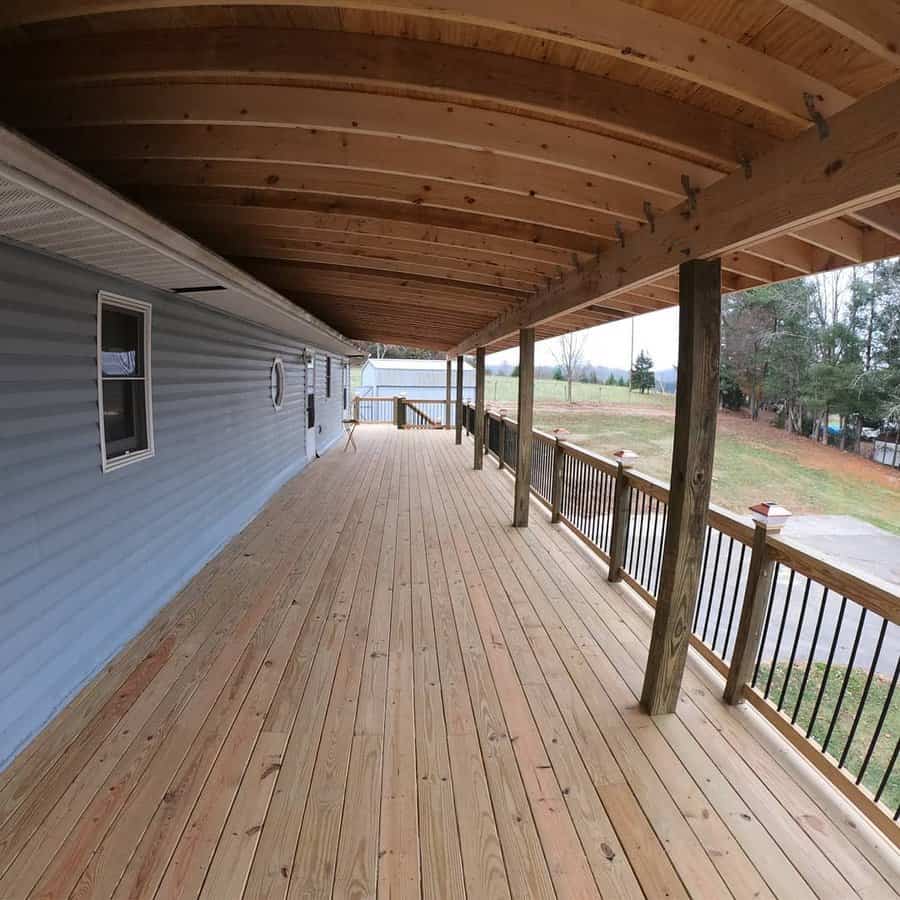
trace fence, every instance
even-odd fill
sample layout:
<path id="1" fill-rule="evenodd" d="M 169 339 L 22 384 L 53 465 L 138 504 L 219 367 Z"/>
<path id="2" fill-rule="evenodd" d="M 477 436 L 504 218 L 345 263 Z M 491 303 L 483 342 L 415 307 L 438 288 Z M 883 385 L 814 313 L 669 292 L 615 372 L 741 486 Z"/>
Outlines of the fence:
<path id="1" fill-rule="evenodd" d="M 397 424 L 397 400 L 403 398 L 405 409 L 405 427 L 444 427 L 446 419 L 446 402 L 443 400 L 389 397 L 355 396 L 353 400 L 353 418 L 364 424 Z M 450 427 L 454 426 L 456 419 L 455 403 L 450 403 Z"/>
<path id="2" fill-rule="evenodd" d="M 733 685 L 734 696 L 746 699 L 896 843 L 900 841 L 896 823 L 900 814 L 900 734 L 896 733 L 900 715 L 900 592 L 875 578 L 860 576 L 826 557 L 804 551 L 770 532 L 759 537 L 754 525 L 718 507 L 709 508 L 690 643 Z M 609 565 L 611 580 L 623 579 L 646 601 L 655 606 L 662 576 L 669 500 L 669 486 L 537 429 L 533 434 L 531 490 L 551 510 L 552 519 L 566 524 Z M 503 468 L 516 468 L 517 422 L 489 411 L 485 416 L 485 446 Z M 474 433 L 474 408 L 468 405 L 465 429 Z"/>

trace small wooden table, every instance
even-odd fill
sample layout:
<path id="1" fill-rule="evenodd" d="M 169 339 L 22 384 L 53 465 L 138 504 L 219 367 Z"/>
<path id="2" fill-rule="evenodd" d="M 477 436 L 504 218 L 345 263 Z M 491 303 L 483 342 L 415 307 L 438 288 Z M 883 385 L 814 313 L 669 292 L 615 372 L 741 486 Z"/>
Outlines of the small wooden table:
<path id="1" fill-rule="evenodd" d="M 344 453 L 352 445 L 355 453 L 358 450 L 354 438 L 354 432 L 356 427 L 359 423 L 359 420 L 354 418 L 342 419 L 342 423 L 347 433 L 347 441 L 344 448 Z"/>

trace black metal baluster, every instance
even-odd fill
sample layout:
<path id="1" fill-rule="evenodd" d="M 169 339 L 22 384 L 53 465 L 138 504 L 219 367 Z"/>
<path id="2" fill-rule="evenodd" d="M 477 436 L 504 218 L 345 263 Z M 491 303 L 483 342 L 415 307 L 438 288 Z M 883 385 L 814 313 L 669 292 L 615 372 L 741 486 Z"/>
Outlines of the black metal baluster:
<path id="1" fill-rule="evenodd" d="M 730 612 L 723 644 L 721 651 L 721 657 L 727 660 L 729 642 L 731 638 L 733 624 L 741 582 L 747 545 L 741 543 L 741 547 Z"/>
<path id="2" fill-rule="evenodd" d="M 845 671 L 840 690 L 822 748 L 823 753 L 827 752 L 827 748 L 833 733 L 845 696 L 850 674 L 854 664 L 866 618 L 867 610 L 862 608 L 857 629 L 849 660 Z"/>
<path id="3" fill-rule="evenodd" d="M 791 724 L 796 724 L 797 717 L 804 697 L 805 691 L 815 654 L 817 644 L 828 596 L 828 589 L 823 586 L 822 598 L 805 669 L 801 681 L 797 699 L 791 719 Z"/>
<path id="4" fill-rule="evenodd" d="M 879 720 L 871 740 L 855 782 L 858 786 L 861 783 L 870 761 L 874 750 L 881 735 L 883 726 L 894 695 L 900 671 L 900 657 L 898 657 L 891 683 L 887 696 L 883 705 Z"/>
<path id="5" fill-rule="evenodd" d="M 713 636 L 710 646 L 714 649 L 717 641 L 724 609 L 725 598 L 727 591 L 729 574 L 731 570 L 731 560 L 734 543 L 734 539 L 728 535 L 728 549 L 725 562 L 725 568 L 723 576 L 723 581 Z"/>
<path id="6" fill-rule="evenodd" d="M 884 790 L 888 783 L 898 756 L 898 751 L 900 751 L 900 737 L 898 737 L 889 765 L 886 767 L 885 772 L 874 798 L 875 802 L 879 802 Z M 894 813 L 894 818 L 896 821 L 897 813 Z M 900 811 L 900 806 L 897 810 Z"/>
<path id="7" fill-rule="evenodd" d="M 781 644 L 788 617 L 788 613 L 795 575 L 795 571 L 791 569 L 787 588 L 781 621 L 776 642 L 775 649 L 772 660 L 764 694 L 764 698 L 768 699 L 776 667 Z"/>
<path id="8" fill-rule="evenodd" d="M 701 637 L 705 644 L 711 614 L 721 551 L 721 547 L 723 536 L 719 530 L 717 541 L 711 580 L 709 588 L 707 604 L 703 630 Z"/>
<path id="9" fill-rule="evenodd" d="M 710 549 L 712 530 L 708 524 L 706 530 L 705 548 L 701 570 L 701 576 L 700 583 L 692 628 L 692 632 L 696 634 L 699 622 L 701 611 L 702 600 L 707 570 L 707 566 Z"/>
<path id="10" fill-rule="evenodd" d="M 807 576 L 800 612 L 786 672 L 777 707 L 778 711 L 782 710 L 795 659 L 800 637 L 802 631 L 808 600 L 810 589 L 812 583 L 811 579 Z"/>
<path id="11" fill-rule="evenodd" d="M 869 693 L 883 645 L 888 623 L 885 618 L 882 623 L 863 693 L 860 698 L 855 716 L 843 750 L 839 760 L 839 768 L 843 768 L 849 751 L 855 736 Z"/>
<path id="12" fill-rule="evenodd" d="M 830 673 L 835 651 L 838 643 L 847 603 L 847 597 L 843 596 L 840 607 L 834 635 L 826 663 L 826 666 L 805 736 L 808 740 L 811 734 L 817 718 L 821 703 Z"/>
<path id="13" fill-rule="evenodd" d="M 758 679 L 762 656 L 770 625 L 771 618 L 780 568 L 780 564 L 776 563 L 773 575 L 772 584 L 769 593 L 765 621 L 757 653 L 751 687 L 755 687 Z"/>

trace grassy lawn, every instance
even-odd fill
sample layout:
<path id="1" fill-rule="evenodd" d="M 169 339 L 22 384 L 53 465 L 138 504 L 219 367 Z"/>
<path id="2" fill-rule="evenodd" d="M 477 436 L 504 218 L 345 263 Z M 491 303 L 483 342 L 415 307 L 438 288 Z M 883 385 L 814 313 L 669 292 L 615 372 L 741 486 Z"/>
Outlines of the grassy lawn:
<path id="1" fill-rule="evenodd" d="M 878 723 L 890 686 L 890 680 L 885 676 L 876 675 L 872 682 L 854 738 L 844 766 L 854 778 L 858 775 Z M 881 733 L 861 782 L 872 792 L 877 791 L 891 758 L 900 728 L 900 705 L 893 703 L 889 709 Z M 864 692 L 867 675 L 862 669 L 854 668 L 850 672 L 841 712 L 829 741 L 828 750 L 831 756 L 840 758 L 853 724 L 859 702 Z M 846 666 L 832 666 L 811 736 L 821 746 L 825 739 L 847 670 Z M 796 720 L 797 725 L 806 731 L 823 679 L 826 663 L 813 663 Z M 805 665 L 797 662 L 790 670 L 783 708 L 791 717 L 797 702 Z M 887 784 L 880 800 L 892 813 L 900 801 L 900 777 L 892 777 Z M 787 663 L 777 663 L 772 676 L 770 696 L 777 703 L 788 672 Z M 756 686 L 765 688 L 771 665 L 760 665 L 760 676 Z"/>
<path id="2" fill-rule="evenodd" d="M 739 430 L 731 431 L 728 421 L 722 416 L 717 437 L 712 493 L 713 501 L 740 514 L 746 514 L 748 507 L 762 500 L 777 500 L 797 514 L 849 514 L 900 535 L 900 493 L 855 471 L 825 468 L 809 464 L 801 456 L 803 441 L 787 441 L 779 431 L 763 423 L 745 423 Z M 607 456 L 623 447 L 639 453 L 638 470 L 665 480 L 669 479 L 674 422 L 671 417 L 649 411 L 646 415 L 632 409 L 623 414 L 601 410 L 564 410 L 537 406 L 535 413 L 536 427 L 548 430 L 562 426 L 569 431 L 573 442 Z M 822 452 L 834 453 L 836 464 L 841 459 L 837 450 Z"/>
<path id="3" fill-rule="evenodd" d="M 573 386 L 573 402 L 628 403 L 668 409 L 674 407 L 674 396 L 669 394 L 629 392 L 627 387 L 610 386 L 575 382 Z M 487 403 L 505 403 L 515 405 L 517 397 L 518 378 L 487 375 L 485 386 L 485 395 Z M 535 402 L 566 402 L 566 382 L 552 379 L 536 379 L 535 384 Z"/>

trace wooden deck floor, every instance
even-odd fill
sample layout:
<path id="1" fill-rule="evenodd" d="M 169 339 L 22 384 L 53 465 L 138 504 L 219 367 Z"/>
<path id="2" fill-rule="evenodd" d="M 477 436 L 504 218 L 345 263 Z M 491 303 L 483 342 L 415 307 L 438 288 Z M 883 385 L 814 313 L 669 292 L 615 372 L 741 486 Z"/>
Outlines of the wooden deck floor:
<path id="1" fill-rule="evenodd" d="M 623 588 L 606 585 L 602 566 L 534 507 L 530 529 L 510 528 L 511 482 L 488 461 L 484 472 L 471 472 L 471 442 L 456 448 L 448 432 L 401 432 L 375 425 L 358 430 L 359 454 L 333 451 L 285 487 L 270 504 L 39 737 L 0 778 L 0 898 L 354 898 L 611 898 L 892 897 L 900 878 L 898 855 L 750 711 L 724 708 L 715 678 L 692 657 L 678 714 L 650 721 L 636 706 L 649 632 L 647 613 Z"/>

